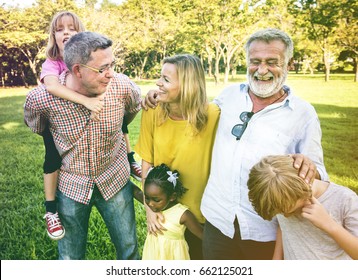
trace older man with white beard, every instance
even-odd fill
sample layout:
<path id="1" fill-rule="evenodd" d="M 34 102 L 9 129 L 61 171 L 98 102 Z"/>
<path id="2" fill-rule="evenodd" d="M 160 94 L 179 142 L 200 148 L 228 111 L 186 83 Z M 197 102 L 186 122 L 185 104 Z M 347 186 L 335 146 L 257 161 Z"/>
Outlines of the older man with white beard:
<path id="1" fill-rule="evenodd" d="M 250 169 L 255 164 L 263 157 L 272 154 L 302 154 L 306 157 L 297 156 L 295 165 L 299 170 L 299 174 L 308 181 L 315 177 L 325 180 L 329 179 L 323 163 L 323 153 L 321 143 L 321 130 L 319 120 L 314 108 L 308 103 L 294 96 L 290 88 L 284 85 L 288 72 L 288 64 L 293 52 L 293 42 L 287 34 L 277 29 L 266 29 L 254 33 L 248 40 L 245 47 L 248 66 L 247 74 L 248 84 L 233 85 L 225 89 L 214 101 L 221 108 L 221 114 L 212 155 L 211 173 L 202 199 L 201 210 L 206 220 L 203 239 L 203 249 L 204 259 L 272 259 L 276 236 L 277 223 L 275 219 L 268 221 L 263 220 L 254 210 L 249 200 L 247 182 Z"/>

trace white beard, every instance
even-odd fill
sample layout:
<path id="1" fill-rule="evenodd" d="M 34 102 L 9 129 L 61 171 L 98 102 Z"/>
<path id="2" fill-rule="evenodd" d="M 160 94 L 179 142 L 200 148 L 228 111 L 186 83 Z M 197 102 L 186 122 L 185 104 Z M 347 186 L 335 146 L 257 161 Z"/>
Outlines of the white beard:
<path id="1" fill-rule="evenodd" d="M 263 98 L 267 98 L 273 95 L 279 91 L 283 86 L 286 80 L 288 74 L 288 70 L 284 70 L 281 77 L 278 78 L 274 78 L 274 76 L 270 72 L 264 76 L 259 75 L 257 71 L 253 74 L 251 76 L 247 70 L 247 76 L 250 89 L 256 96 Z M 255 77 L 260 77 L 261 80 L 263 76 L 265 79 L 273 77 L 273 79 L 270 83 L 261 84 L 260 82 L 255 79 Z"/>

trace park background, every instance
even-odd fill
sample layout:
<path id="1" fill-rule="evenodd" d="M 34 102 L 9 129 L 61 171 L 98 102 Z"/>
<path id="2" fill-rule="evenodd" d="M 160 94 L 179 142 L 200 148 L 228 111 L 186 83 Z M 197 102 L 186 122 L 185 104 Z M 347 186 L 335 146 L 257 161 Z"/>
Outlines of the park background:
<path id="1" fill-rule="evenodd" d="M 211 101 L 227 85 L 246 81 L 243 45 L 248 35 L 258 29 L 270 26 L 280 28 L 291 35 L 296 46 L 287 83 L 295 94 L 310 102 L 315 108 L 321 121 L 325 165 L 332 181 L 350 188 L 358 193 L 357 121 L 358 117 L 357 85 L 358 29 L 357 21 L 358 5 L 356 1 L 310 0 L 301 1 L 279 0 L 254 1 L 182 0 L 155 1 L 151 0 L 128 0 L 117 4 L 105 0 L 99 5 L 97 1 L 37 0 L 29 7 L 3 5 L 0 1 L 0 260 L 41 260 L 58 258 L 57 243 L 48 239 L 44 225 L 43 186 L 42 167 L 44 151 L 41 137 L 30 132 L 23 122 L 23 106 L 27 92 L 37 84 L 45 54 L 49 24 L 56 11 L 69 10 L 78 14 L 88 30 L 100 32 L 111 38 L 114 43 L 114 52 L 117 60 L 116 71 L 126 73 L 141 87 L 143 96 L 150 88 L 155 87 L 155 79 L 159 76 L 162 58 L 178 53 L 194 53 L 200 57 L 207 72 L 208 95 Z M 91 217 L 86 259 L 115 259 L 115 253 L 106 228 L 98 212 L 94 209 Z M 136 202 L 136 218 L 139 244 L 141 251 L 146 235 L 146 225 L 143 207 Z M 141 113 L 129 126 L 132 147 L 137 142 Z"/>

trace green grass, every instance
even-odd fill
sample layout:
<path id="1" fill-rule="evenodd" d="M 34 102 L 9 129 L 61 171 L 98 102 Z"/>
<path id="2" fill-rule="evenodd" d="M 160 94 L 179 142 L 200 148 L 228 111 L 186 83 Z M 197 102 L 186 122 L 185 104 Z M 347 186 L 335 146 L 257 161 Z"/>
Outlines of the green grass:
<path id="1" fill-rule="evenodd" d="M 23 122 L 23 105 L 28 89 L 22 88 L 0 89 L 0 210 L 0 260 L 35 260 L 58 259 L 57 243 L 50 240 L 46 234 L 42 217 L 44 213 L 43 200 L 44 196 L 43 191 L 42 168 L 44 149 L 41 137 L 30 132 Z M 325 83 L 322 76 L 316 75 L 300 75 L 290 74 L 288 82 L 295 94 L 310 102 L 317 110 L 321 123 L 323 135 L 322 141 L 326 167 L 332 181 L 350 188 L 358 193 L 358 157 L 357 153 L 358 135 L 358 84 L 353 82 L 353 75 L 332 75 L 330 82 Z M 91 216 L 87 250 L 87 259 L 115 259 L 115 251 L 110 239 L 106 228 L 98 212 L 94 209 Z M 145 214 L 141 205 L 135 202 L 139 245 L 141 250 L 145 239 L 146 229 Z M 140 113 L 129 127 L 131 143 L 134 147 L 138 137 L 140 120 Z M 220 84 L 216 86 L 212 80 L 208 79 L 208 94 L 211 100 L 227 85 Z M 144 95 L 153 86 L 155 81 L 138 81 Z M 240 82 L 245 80 L 245 75 L 238 75 L 233 82 Z"/>

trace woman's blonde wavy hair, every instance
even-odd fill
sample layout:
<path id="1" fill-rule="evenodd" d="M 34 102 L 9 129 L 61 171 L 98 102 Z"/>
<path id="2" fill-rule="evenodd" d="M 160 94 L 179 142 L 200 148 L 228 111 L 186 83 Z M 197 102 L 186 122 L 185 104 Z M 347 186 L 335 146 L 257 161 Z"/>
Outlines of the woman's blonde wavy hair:
<path id="1" fill-rule="evenodd" d="M 177 71 L 179 83 L 180 108 L 184 118 L 189 122 L 187 123 L 193 127 L 193 135 L 200 133 L 206 125 L 208 120 L 208 103 L 206 91 L 205 75 L 203 67 L 199 58 L 193 55 L 187 54 L 180 54 L 170 57 L 168 57 L 163 60 L 163 64 L 168 63 L 175 65 Z M 165 103 L 161 103 L 160 105 L 163 111 L 162 122 L 164 122 L 169 116 L 169 104 Z"/>

